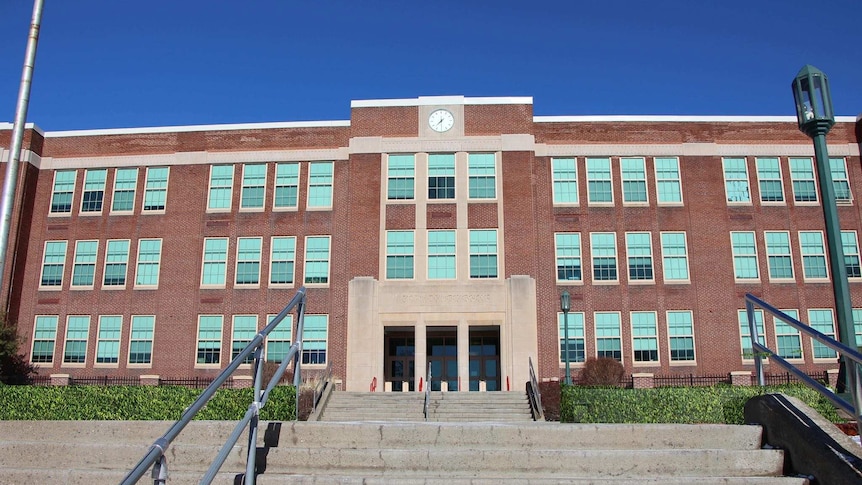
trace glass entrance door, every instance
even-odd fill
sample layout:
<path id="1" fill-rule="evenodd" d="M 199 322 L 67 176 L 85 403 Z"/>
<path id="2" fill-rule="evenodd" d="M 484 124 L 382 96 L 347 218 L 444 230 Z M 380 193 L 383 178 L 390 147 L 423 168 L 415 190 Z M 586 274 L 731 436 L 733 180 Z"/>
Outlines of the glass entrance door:
<path id="1" fill-rule="evenodd" d="M 494 330 L 471 331 L 469 349 L 470 391 L 480 391 L 480 380 L 485 382 L 487 391 L 501 391 L 500 364 L 500 344 L 499 329 Z"/>
<path id="2" fill-rule="evenodd" d="M 400 392 L 405 390 L 404 387 L 406 384 L 408 391 L 414 391 L 415 382 L 415 341 L 412 334 L 398 333 L 387 333 L 385 338 L 386 342 L 386 348 L 385 381 L 391 383 L 391 388 L 393 392 Z"/>
<path id="3" fill-rule="evenodd" d="M 431 371 L 431 378 L 429 379 L 430 389 L 433 391 L 440 391 L 442 388 L 441 382 L 447 382 L 448 391 L 458 391 L 458 385 L 457 336 L 457 332 L 453 329 L 453 331 L 428 333 L 427 338 L 427 356 Z"/>

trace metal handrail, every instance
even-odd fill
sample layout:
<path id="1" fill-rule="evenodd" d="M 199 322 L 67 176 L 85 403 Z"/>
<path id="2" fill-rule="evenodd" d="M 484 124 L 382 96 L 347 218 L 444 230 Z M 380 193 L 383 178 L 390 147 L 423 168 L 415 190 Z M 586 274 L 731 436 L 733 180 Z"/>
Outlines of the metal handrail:
<path id="1" fill-rule="evenodd" d="M 431 387 L 431 376 L 432 378 L 431 369 L 431 364 L 429 361 L 427 368 L 425 388 L 424 402 L 423 411 L 425 421 L 429 420 L 428 419 L 428 413 L 430 397 Z"/>
<path id="2" fill-rule="evenodd" d="M 544 419 L 542 402 L 537 379 L 533 363 L 531 357 L 528 357 L 530 383 L 528 392 L 529 394 L 531 407 L 533 407 L 533 414 L 536 421 Z"/>
<path id="3" fill-rule="evenodd" d="M 172 425 L 165 434 L 155 441 L 144 456 L 122 481 L 120 485 L 131 485 L 137 483 L 151 465 L 154 485 L 163 485 L 167 478 L 167 466 L 165 453 L 173 441 L 195 416 L 211 399 L 222 384 L 230 378 L 247 357 L 253 354 L 255 359 L 254 398 L 245 415 L 239 422 L 200 483 L 207 484 L 211 483 L 247 424 L 249 428 L 249 442 L 245 483 L 251 485 L 255 483 L 254 469 L 256 458 L 257 428 L 259 412 L 268 400 L 271 391 L 280 380 L 290 362 L 294 360 L 294 383 L 297 393 L 296 403 L 299 403 L 299 384 L 301 380 L 301 371 L 300 367 L 306 291 L 302 286 L 283 310 L 262 330 L 251 341 L 212 382 L 203 392 L 182 414 L 179 420 Z M 294 335 L 300 336 L 290 347 L 288 353 L 267 386 L 265 391 L 261 392 L 263 370 L 262 349 L 267 336 L 295 307 L 297 311 L 297 331 Z"/>
<path id="4" fill-rule="evenodd" d="M 332 373 L 332 361 L 330 360 L 327 364 L 325 371 L 321 379 L 316 383 L 314 391 L 312 407 L 312 414 L 316 411 L 320 400 L 327 388 L 331 385 Z"/>
<path id="5" fill-rule="evenodd" d="M 755 367 L 759 386 L 765 385 L 765 378 L 762 361 L 765 355 L 773 362 L 791 373 L 808 386 L 816 390 L 825 397 L 837 407 L 853 415 L 857 424 L 857 431 L 862 435 L 862 416 L 860 408 L 860 398 L 862 398 L 862 371 L 860 367 L 862 363 L 862 353 L 843 344 L 768 304 L 754 295 L 745 294 L 745 303 Z M 835 351 L 845 359 L 847 373 L 851 384 L 850 391 L 853 403 L 849 403 L 830 389 L 808 375 L 767 347 L 759 343 L 759 337 L 755 320 L 755 306 L 762 308 L 767 313 L 778 318 L 787 324 Z"/>

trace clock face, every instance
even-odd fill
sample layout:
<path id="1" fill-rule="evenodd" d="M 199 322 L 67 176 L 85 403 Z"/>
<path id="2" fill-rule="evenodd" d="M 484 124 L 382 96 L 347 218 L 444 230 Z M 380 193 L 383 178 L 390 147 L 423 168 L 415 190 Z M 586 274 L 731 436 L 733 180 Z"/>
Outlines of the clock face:
<path id="1" fill-rule="evenodd" d="M 444 109 L 439 109 L 432 112 L 429 117 L 428 122 L 431 129 L 437 132 L 446 132 L 454 126 L 454 117 L 452 113 Z"/>

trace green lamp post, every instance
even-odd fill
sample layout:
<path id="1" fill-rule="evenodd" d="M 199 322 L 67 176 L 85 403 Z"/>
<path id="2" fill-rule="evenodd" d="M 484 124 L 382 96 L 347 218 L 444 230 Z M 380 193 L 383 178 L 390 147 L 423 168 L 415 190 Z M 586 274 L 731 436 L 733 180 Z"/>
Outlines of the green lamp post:
<path id="1" fill-rule="evenodd" d="M 565 384 L 571 384 L 570 371 L 569 346 L 568 312 L 570 311 L 571 298 L 568 291 L 564 290 L 560 298 L 561 309 L 564 314 L 564 351 L 563 349 L 565 365 Z"/>

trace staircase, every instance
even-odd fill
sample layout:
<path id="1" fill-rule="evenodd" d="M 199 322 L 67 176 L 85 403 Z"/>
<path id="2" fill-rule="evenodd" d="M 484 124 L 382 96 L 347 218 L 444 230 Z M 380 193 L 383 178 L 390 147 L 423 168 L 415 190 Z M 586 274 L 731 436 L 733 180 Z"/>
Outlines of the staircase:
<path id="1" fill-rule="evenodd" d="M 548 423 L 379 423 L 290 422 L 261 424 L 258 484 L 414 484 L 443 485 L 491 484 L 513 482 L 546 485 L 562 483 L 618 485 L 651 484 L 807 485 L 806 479 L 782 477 L 783 451 L 760 449 L 761 427 L 750 426 L 700 425 L 591 425 Z M 118 483 L 171 422 L 52 422 L 0 421 L 0 483 L 101 484 Z M 197 484 L 235 423 L 193 421 L 166 452 L 170 477 L 167 484 Z M 235 446 L 214 484 L 231 484 L 244 469 L 245 445 Z M 140 483 L 153 483 L 147 474 Z"/>
<path id="2" fill-rule="evenodd" d="M 437 422 L 520 422 L 533 421 L 526 394 L 521 392 L 432 392 L 430 396 L 428 421 Z M 321 415 L 321 421 L 383 421 L 416 422 L 425 420 L 423 412 L 424 400 L 424 393 L 333 392 Z"/>

